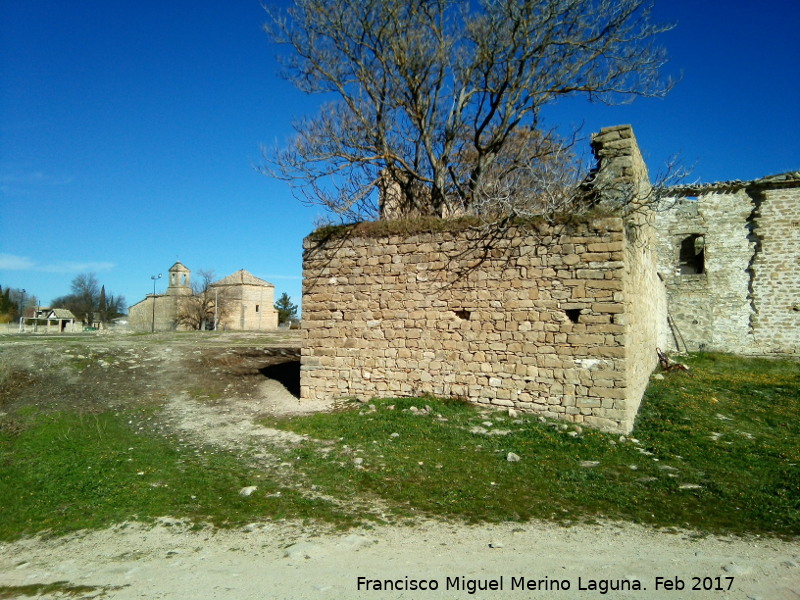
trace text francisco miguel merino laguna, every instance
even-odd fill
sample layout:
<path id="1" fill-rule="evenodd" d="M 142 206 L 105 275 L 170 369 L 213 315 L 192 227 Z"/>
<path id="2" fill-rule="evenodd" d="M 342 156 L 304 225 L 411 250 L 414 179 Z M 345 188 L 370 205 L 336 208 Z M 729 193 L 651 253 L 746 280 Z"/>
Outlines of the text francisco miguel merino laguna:
<path id="1" fill-rule="evenodd" d="M 499 577 L 488 579 L 472 579 L 461 576 L 445 577 L 443 590 L 460 591 L 473 594 L 479 591 L 515 591 L 519 590 L 534 591 L 566 591 L 571 589 L 584 590 L 593 590 L 603 594 L 613 591 L 632 590 L 645 590 L 640 581 L 635 579 L 590 579 L 578 577 L 576 582 L 566 579 L 552 579 L 548 577 L 536 579 L 522 577 Z M 440 581 L 434 578 L 428 579 L 421 579 L 406 577 L 391 579 L 375 579 L 359 576 L 357 582 L 357 591 L 434 591 L 440 589 Z"/>

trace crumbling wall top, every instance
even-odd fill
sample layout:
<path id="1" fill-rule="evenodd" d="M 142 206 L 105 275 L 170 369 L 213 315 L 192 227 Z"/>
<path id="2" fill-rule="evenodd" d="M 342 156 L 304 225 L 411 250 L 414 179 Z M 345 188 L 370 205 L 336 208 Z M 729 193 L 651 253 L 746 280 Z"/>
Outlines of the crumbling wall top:
<path id="1" fill-rule="evenodd" d="M 697 195 L 716 192 L 735 192 L 741 190 L 772 189 L 777 188 L 791 188 L 800 187 L 800 171 L 791 171 L 784 173 L 767 176 L 752 180 L 732 180 L 719 182 L 686 184 L 670 187 L 667 191 L 669 195 L 676 196 Z"/>

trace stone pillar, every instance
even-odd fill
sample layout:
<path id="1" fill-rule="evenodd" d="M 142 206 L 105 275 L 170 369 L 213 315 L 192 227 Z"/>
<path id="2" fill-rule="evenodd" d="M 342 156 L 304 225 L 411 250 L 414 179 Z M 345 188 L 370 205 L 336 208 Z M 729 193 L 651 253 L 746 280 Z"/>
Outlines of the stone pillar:
<path id="1" fill-rule="evenodd" d="M 591 144 L 592 150 L 597 161 L 597 166 L 593 174 L 592 187 L 601 205 L 623 209 L 627 214 L 647 204 L 651 190 L 648 171 L 630 124 L 600 129 L 599 133 L 593 134 Z"/>

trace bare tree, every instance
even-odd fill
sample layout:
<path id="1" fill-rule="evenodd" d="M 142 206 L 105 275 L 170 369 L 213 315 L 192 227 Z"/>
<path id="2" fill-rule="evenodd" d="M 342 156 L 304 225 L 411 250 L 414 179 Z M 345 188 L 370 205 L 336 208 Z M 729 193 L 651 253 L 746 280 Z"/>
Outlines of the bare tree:
<path id="1" fill-rule="evenodd" d="M 229 311 L 230 304 L 226 289 L 215 287 L 213 283 L 215 278 L 214 272 L 210 270 L 198 270 L 192 282 L 193 295 L 182 299 L 178 313 L 178 322 L 182 325 L 191 329 L 197 330 L 216 329 L 217 325 Z"/>
<path id="2" fill-rule="evenodd" d="M 585 210 L 590 206 L 584 200 L 580 185 L 587 171 L 583 161 L 574 151 L 575 138 L 568 140 L 558 137 L 554 133 L 527 129 L 511 133 L 501 153 L 487 170 L 480 184 L 473 192 L 471 212 L 490 221 L 509 216 L 543 216 L 550 218 L 558 214 L 573 213 Z"/>
<path id="3" fill-rule="evenodd" d="M 412 212 L 442 216 L 480 210 L 515 178 L 527 181 L 553 167 L 554 148 L 568 149 L 569 144 L 541 125 L 541 109 L 563 97 L 582 94 L 594 101 L 617 103 L 638 96 L 662 96 L 673 84 L 659 77 L 666 55 L 653 39 L 672 26 L 651 24 L 649 0 L 486 0 L 479 3 L 441 0 L 296 0 L 294 7 L 284 12 L 272 11 L 266 29 L 276 43 L 287 48 L 285 76 L 304 92 L 333 94 L 337 99 L 323 106 L 318 115 L 294 122 L 296 134 L 288 147 L 265 152 L 264 172 L 291 182 L 301 200 L 323 206 L 347 221 L 377 216 L 376 187 L 381 181 L 391 181 L 398 201 Z M 524 203 L 544 192 L 533 187 L 531 194 L 516 193 L 510 201 Z"/>
<path id="4" fill-rule="evenodd" d="M 84 273 L 76 276 L 71 283 L 71 294 L 58 297 L 52 300 L 51 305 L 55 308 L 67 308 L 78 318 L 88 325 L 93 324 L 96 315 L 103 323 L 122 314 L 126 307 L 125 297 L 110 294 L 106 296 L 105 287 L 101 285 L 94 273 Z"/>
<path id="5" fill-rule="evenodd" d="M 97 308 L 97 301 L 99 297 L 100 287 L 99 281 L 94 273 L 78 274 L 71 282 L 72 311 L 77 317 L 82 319 L 87 325 L 91 325 L 94 320 L 94 313 Z"/>

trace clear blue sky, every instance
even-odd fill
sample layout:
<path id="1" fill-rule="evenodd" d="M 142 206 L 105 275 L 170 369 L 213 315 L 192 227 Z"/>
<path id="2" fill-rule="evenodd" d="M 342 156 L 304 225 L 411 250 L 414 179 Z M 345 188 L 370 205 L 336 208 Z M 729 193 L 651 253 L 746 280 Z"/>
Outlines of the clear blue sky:
<path id="1" fill-rule="evenodd" d="M 107 289 L 134 303 L 152 291 L 151 275 L 165 272 L 178 259 L 192 270 L 211 269 L 221 278 L 243 267 L 300 302 L 302 241 L 320 210 L 299 205 L 286 185 L 258 174 L 252 166 L 260 162 L 260 147 L 287 139 L 291 118 L 313 112 L 317 99 L 305 97 L 278 77 L 274 49 L 260 27 L 266 19 L 259 0 L 145 0 L 137 3 L 0 0 L 3 16 L 0 26 L 0 285 L 27 289 L 45 303 L 67 292 L 75 274 L 92 270 Z M 682 80 L 666 100 L 641 100 L 619 107 L 590 106 L 575 100 L 548 111 L 550 123 L 582 124 L 587 134 L 601 127 L 631 122 L 652 172 L 678 151 L 701 181 L 749 179 L 800 168 L 800 3 L 796 0 L 701 2 L 694 0 L 656 0 L 656 20 L 676 22 L 678 28 L 662 37 L 671 57 L 667 73 L 683 73 Z"/>

